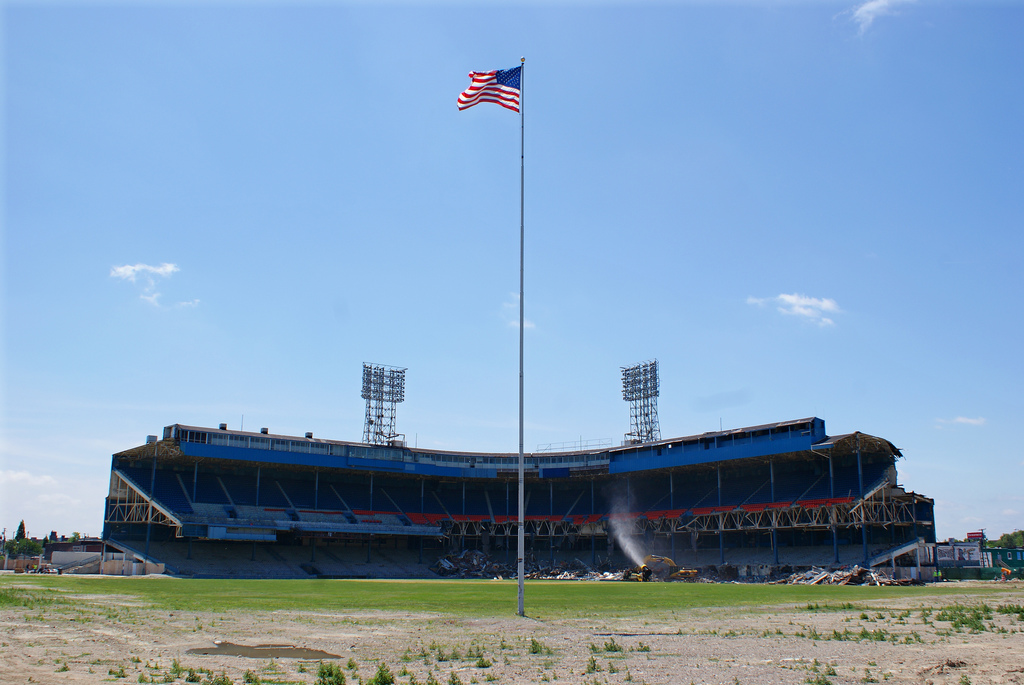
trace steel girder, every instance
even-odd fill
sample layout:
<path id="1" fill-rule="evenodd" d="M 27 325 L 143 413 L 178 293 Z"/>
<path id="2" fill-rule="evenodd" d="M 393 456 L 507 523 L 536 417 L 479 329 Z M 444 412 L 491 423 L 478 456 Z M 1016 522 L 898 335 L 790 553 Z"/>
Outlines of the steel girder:
<path id="1" fill-rule="evenodd" d="M 893 493 L 890 488 L 882 488 L 863 500 L 812 507 L 796 506 L 749 511 L 739 508 L 730 511 L 709 513 L 691 517 L 649 519 L 641 515 L 632 518 L 620 517 L 621 523 L 633 534 L 711 533 L 741 531 L 756 532 L 788 529 L 827 530 L 834 528 L 853 528 L 867 525 L 888 528 L 896 526 L 930 525 L 931 521 L 917 521 L 915 514 L 917 504 L 928 499 L 914 493 Z M 537 537 L 554 537 L 572 535 L 579 537 L 608 535 L 611 528 L 609 521 L 577 524 L 569 520 L 544 520 L 525 520 L 525 533 Z M 449 521 L 443 535 L 480 536 L 485 530 L 495 536 L 517 535 L 517 521 Z"/>
<path id="2" fill-rule="evenodd" d="M 170 512 L 143 492 L 138 489 L 128 480 L 115 471 L 111 473 L 111 481 L 106 510 L 105 522 L 114 523 L 150 523 L 172 527 L 176 528 L 176 534 L 180 536 L 181 526 L 181 521 Z"/>

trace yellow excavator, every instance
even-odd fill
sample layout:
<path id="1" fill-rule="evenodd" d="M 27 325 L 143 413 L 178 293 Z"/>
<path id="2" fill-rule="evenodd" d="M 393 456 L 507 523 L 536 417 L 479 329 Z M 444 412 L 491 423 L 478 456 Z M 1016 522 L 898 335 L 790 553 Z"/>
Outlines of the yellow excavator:
<path id="1" fill-rule="evenodd" d="M 696 569 L 686 568 L 681 568 L 670 558 L 657 555 L 647 555 L 639 566 L 625 570 L 622 577 L 624 581 L 649 582 L 654 580 L 667 581 L 679 581 L 694 580 L 698 573 Z"/>

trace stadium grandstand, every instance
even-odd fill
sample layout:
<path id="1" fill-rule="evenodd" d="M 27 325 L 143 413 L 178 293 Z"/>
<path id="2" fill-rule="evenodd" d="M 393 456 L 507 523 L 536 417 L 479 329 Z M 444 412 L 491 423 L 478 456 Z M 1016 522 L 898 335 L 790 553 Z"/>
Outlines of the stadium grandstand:
<path id="1" fill-rule="evenodd" d="M 283 435 L 173 424 L 141 445 L 113 455 L 102 537 L 110 552 L 162 566 L 168 573 L 197 576 L 256 577 L 424 577 L 438 556 L 466 549 L 482 550 L 498 561 L 515 562 L 518 519 L 518 455 L 412 449 L 399 442 L 382 445 Z M 902 453 L 888 440 L 858 432 L 829 437 L 823 419 L 810 418 L 638 444 L 526 455 L 525 524 L 527 554 L 540 561 L 626 562 L 630 549 L 669 556 L 688 566 L 752 565 L 771 568 L 846 565 L 919 565 L 936 542 L 932 500 L 899 486 L 896 467 Z"/>

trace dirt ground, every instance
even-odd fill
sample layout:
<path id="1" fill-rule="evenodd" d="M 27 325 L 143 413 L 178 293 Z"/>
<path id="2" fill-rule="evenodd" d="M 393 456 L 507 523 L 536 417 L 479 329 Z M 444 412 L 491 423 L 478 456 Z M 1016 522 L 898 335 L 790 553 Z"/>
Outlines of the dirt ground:
<path id="1" fill-rule="evenodd" d="M 260 653 L 255 657 L 189 653 L 189 649 L 212 649 L 219 642 L 252 647 L 271 644 L 319 650 L 335 655 L 348 683 L 369 682 L 383 661 L 399 683 L 558 683 L 739 684 L 809 683 L 813 685 L 880 682 L 938 684 L 1024 683 L 1024 614 L 997 612 L 999 606 L 1024 605 L 1024 582 L 1006 584 L 999 595 L 985 597 L 986 613 L 977 597 L 966 595 L 869 601 L 829 607 L 813 605 L 712 609 L 643 618 L 584 620 L 537 620 L 528 618 L 462 619 L 433 615 L 287 612 L 247 613 L 168 612 L 137 604 L 116 604 L 111 596 L 88 597 L 84 603 L 30 610 L 0 609 L 0 683 L 191 682 L 225 682 L 314 683 L 320 660 Z"/>

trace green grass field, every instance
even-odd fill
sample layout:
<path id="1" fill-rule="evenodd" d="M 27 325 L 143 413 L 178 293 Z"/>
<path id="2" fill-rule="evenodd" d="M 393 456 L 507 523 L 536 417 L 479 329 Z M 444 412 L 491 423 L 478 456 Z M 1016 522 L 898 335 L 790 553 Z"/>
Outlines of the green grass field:
<path id="1" fill-rule="evenodd" d="M 228 612 L 233 611 L 310 611 L 359 612 L 376 611 L 447 614 L 464 617 L 508 616 L 516 611 L 516 581 L 464 580 L 394 581 L 350 580 L 218 580 L 206 579 L 61 577 L 34 575 L 0 577 L 0 608 L 27 594 L 42 601 L 79 595 L 118 596 L 168 610 Z M 921 604 L 938 603 L 951 594 L 971 596 L 978 601 L 1006 589 L 995 584 L 944 584 L 916 587 L 806 586 L 790 585 L 528 581 L 526 585 L 527 615 L 538 618 L 555 619 L 595 616 L 622 617 L 676 612 L 699 608 L 748 607 L 791 605 L 849 605 L 874 600 L 919 600 Z"/>
<path id="2" fill-rule="evenodd" d="M 467 580 L 385 581 L 361 580 L 230 580 L 0 575 L 0 654 L 0 681 L 45 683 L 94 682 L 229 685 L 324 685 L 320 667 L 334 669 L 338 682 L 413 685 L 562 682 L 590 685 L 665 685 L 688 682 L 799 685 L 858 685 L 865 682 L 921 682 L 920 674 L 951 673 L 962 682 L 989 682 L 994 673 L 1009 683 L 1020 672 L 1024 592 L 1018 583 L 948 583 L 919 587 L 851 587 L 720 584 L 527 581 L 525 620 L 516 616 L 516 581 Z M 276 650 L 313 649 L 316 655 L 294 656 Z M 386 665 L 388 678 L 374 680 Z"/>

